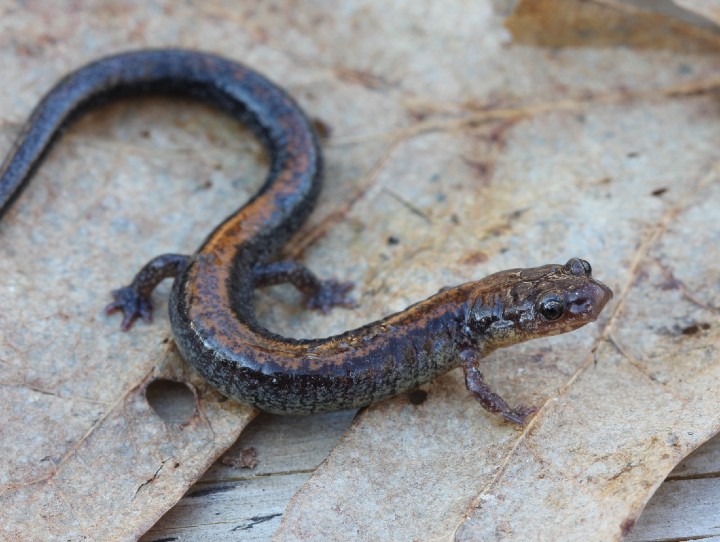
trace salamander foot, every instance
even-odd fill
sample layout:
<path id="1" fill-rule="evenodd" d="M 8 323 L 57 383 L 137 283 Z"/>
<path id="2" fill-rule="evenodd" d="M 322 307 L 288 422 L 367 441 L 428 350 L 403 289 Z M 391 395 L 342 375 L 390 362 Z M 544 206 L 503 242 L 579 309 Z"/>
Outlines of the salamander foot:
<path id="1" fill-rule="evenodd" d="M 519 425 L 523 426 L 527 423 L 527 418 L 534 414 L 538 411 L 538 407 L 526 406 L 522 406 L 514 410 L 501 411 L 500 414 L 507 420 L 515 423 Z"/>
<path id="2" fill-rule="evenodd" d="M 348 294 L 354 287 L 354 282 L 339 282 L 332 279 L 321 281 L 319 289 L 313 295 L 308 297 L 306 301 L 306 308 L 321 311 L 326 314 L 334 307 L 356 308 L 357 302 Z"/>
<path id="3" fill-rule="evenodd" d="M 146 323 L 150 323 L 152 319 L 153 304 L 150 298 L 142 295 L 132 286 L 128 286 L 112 291 L 114 301 L 109 304 L 105 307 L 105 313 L 110 314 L 121 309 L 124 315 L 121 325 L 121 329 L 125 331 L 129 330 L 135 320 L 139 317 L 143 319 Z"/>

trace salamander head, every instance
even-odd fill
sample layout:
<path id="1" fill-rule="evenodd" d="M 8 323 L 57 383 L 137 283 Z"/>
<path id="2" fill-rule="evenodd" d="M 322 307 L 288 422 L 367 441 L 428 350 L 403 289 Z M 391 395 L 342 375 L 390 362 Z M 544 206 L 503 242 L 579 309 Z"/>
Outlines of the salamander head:
<path id="1" fill-rule="evenodd" d="M 465 317 L 465 334 L 475 346 L 487 351 L 536 338 L 560 334 L 574 330 L 596 320 L 613 294 L 609 288 L 591 276 L 591 266 L 587 261 L 572 257 L 565 265 L 550 265 L 534 268 L 508 270 L 490 276 L 476 283 L 476 288 Z"/>

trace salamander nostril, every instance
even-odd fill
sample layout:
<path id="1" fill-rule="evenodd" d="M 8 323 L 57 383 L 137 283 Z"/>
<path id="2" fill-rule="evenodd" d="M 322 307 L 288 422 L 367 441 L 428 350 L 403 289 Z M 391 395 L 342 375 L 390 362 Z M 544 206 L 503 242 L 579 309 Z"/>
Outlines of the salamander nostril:
<path id="1" fill-rule="evenodd" d="M 592 302 L 591 298 L 583 296 L 576 299 L 570 301 L 569 312 L 576 315 L 585 314 L 592 311 Z"/>

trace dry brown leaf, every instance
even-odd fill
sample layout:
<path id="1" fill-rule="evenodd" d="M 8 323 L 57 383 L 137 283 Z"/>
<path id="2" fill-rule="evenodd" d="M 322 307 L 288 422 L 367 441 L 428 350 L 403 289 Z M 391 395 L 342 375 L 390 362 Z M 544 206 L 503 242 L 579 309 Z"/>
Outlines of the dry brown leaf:
<path id="1" fill-rule="evenodd" d="M 262 178 L 258 147 L 236 143 L 253 139 L 223 115 L 184 102 L 150 101 L 122 103 L 91 114 L 70 130 L 54 149 L 27 190 L 0 224 L 0 307 L 0 411 L 0 538 L 6 540 L 118 540 L 138 538 L 162 515 L 235 439 L 254 411 L 226 400 L 187 370 L 174 349 L 166 317 L 167 286 L 157 297 L 156 323 L 150 327 L 139 323 L 131 333 L 120 332 L 118 316 L 108 317 L 102 313 L 111 289 L 126 283 L 145 260 L 160 252 L 193 250 L 217 220 L 217 212 L 225 212 L 244 201 Z M 111 13 L 99 13 L 95 21 L 64 14 L 58 3 L 54 20 L 42 22 L 49 4 L 25 11 L 5 3 L 1 20 L 14 30 L 0 32 L 3 67 L 1 154 L 7 152 L 21 121 L 42 92 L 67 69 L 111 49 L 107 45 L 78 55 L 89 25 L 114 25 Z M 161 379 L 187 383 L 185 402 L 173 405 L 189 407 L 184 418 L 166 421 L 157 414 L 146 399 L 147 388 Z M 246 172 L 251 182 L 235 182 L 236 172 Z M 66 52 L 55 52 L 54 42 L 66 45 Z"/>
<path id="2" fill-rule="evenodd" d="M 586 256 L 619 296 L 600 324 L 572 335 L 500 353 L 487 361 L 487 375 L 510 400 L 544 407 L 525 434 L 488 416 L 467 396 L 458 374 L 447 375 L 429 387 L 429 400 L 415 407 L 402 398 L 371 408 L 291 506 L 279 537 L 444 537 L 456 532 L 467 539 L 543 532 L 527 515 L 548 503 L 538 499 L 551 494 L 569 522 L 578 515 L 571 501 L 612 504 L 587 524 L 618 534 L 677 459 L 718 429 L 718 414 L 708 405 L 717 398 L 717 265 L 703 248 L 717 242 L 717 226 L 708 218 L 717 201 L 718 111 L 710 91 L 717 87 L 717 35 L 656 15 L 649 16 L 606 2 L 522 2 L 506 28 L 490 2 L 355 2 L 330 6 L 312 2 L 156 2 L 127 1 L 79 4 L 71 11 L 49 3 L 0 3 L 2 70 L 0 153 L 5 152 L 36 99 L 64 72 L 96 57 L 131 47 L 173 45 L 211 50 L 251 64 L 283 84 L 326 130 L 327 181 L 319 209 L 287 253 L 302 254 L 314 269 L 357 281 L 361 308 L 325 316 L 298 311 L 288 288 L 263 296 L 259 311 L 268 328 L 293 336 L 321 336 L 352 327 L 407 305 L 445 285 L 472 279 L 501 268 Z M 120 334 L 117 320 L 101 314 L 110 289 L 126 282 L 140 265 L 159 252 L 194 250 L 218 219 L 248 198 L 261 180 L 265 165 L 255 142 L 221 114 L 183 101 L 145 100 L 106 107 L 67 132 L 0 228 L 0 330 L 0 407 L 5 415 L 0 425 L 0 521 L 6 539 L 130 539 L 147 529 L 233 440 L 252 412 L 220 397 L 187 371 L 169 343 L 165 289 L 158 294 L 156 324 Z M 147 385 L 163 378 L 189 383 L 199 402 L 184 424 L 162 421 L 144 399 Z M 481 505 L 459 530 L 461 520 L 473 504 Z M 645 411 L 624 412 L 640 400 Z"/>
<path id="3" fill-rule="evenodd" d="M 127 104 L 92 116 L 67 135 L 37 174 L 37 178 L 0 226 L 0 259 L 3 263 L 0 359 L 2 369 L 0 403 L 4 418 L 0 426 L 0 514 L 4 540 L 30 540 L 131 539 L 139 536 L 156 521 L 236 438 L 244 424 L 252 418 L 253 410 L 226 401 L 186 368 L 175 351 L 166 319 L 167 287 L 159 297 L 156 326 L 137 325 L 131 333 L 120 332 L 118 317 L 106 317 L 102 310 L 111 289 L 127 281 L 142 260 L 173 247 L 190 250 L 214 217 L 185 218 L 189 213 L 177 208 L 177 201 L 196 199 L 209 206 L 218 205 L 219 193 L 231 191 L 229 186 L 213 195 L 202 187 L 202 179 L 212 173 L 212 159 L 182 149 L 191 147 L 191 132 L 175 138 L 170 128 L 209 114 L 199 107 L 179 116 L 163 104 Z M 146 396 L 147 388 L 160 379 L 188 383 L 185 400 L 171 406 L 170 417 L 178 418 L 177 408 L 186 405 L 186 415 L 172 421 L 157 415 Z M 2 148 L 6 150 L 17 127 L 4 126 Z M 155 122 L 164 127 L 158 136 L 169 141 L 155 141 Z M 143 123 L 123 122 L 125 114 Z M 163 399 L 163 387 L 155 394 L 157 402 Z M 146 129 L 152 133 L 145 139 L 137 135 Z M 184 225 L 172 227 L 181 217 Z"/>
<path id="4" fill-rule="evenodd" d="M 486 361 L 486 374 L 512 403 L 540 405 L 540 412 L 523 432 L 485 414 L 465 392 L 461 373 L 451 373 L 427 387 L 428 401 L 415 407 L 403 396 L 365 410 L 324 464 L 289 504 L 276 540 L 450 540 L 612 540 L 627 533 L 654 490 L 680 459 L 720 429 L 720 355 L 720 268 L 718 261 L 720 186 L 717 55 L 718 36 L 673 20 L 607 2 L 525 1 L 506 22 L 513 43 L 503 40 L 501 22 L 489 15 L 475 31 L 493 52 L 457 79 L 478 82 L 463 106 L 447 98 L 423 105 L 426 119 L 405 131 L 379 175 L 379 183 L 404 196 L 431 219 L 427 230 L 409 213 L 389 219 L 372 216 L 369 206 L 357 215 L 390 229 L 410 237 L 411 247 L 422 236 L 424 253 L 410 252 L 413 264 L 383 272 L 383 286 L 404 294 L 403 284 L 426 284 L 432 274 L 460 278 L 512 262 L 560 261 L 573 253 L 590 259 L 598 276 L 614 288 L 617 296 L 599 323 L 574 334 L 498 352 Z M 447 182 L 435 191 L 419 171 L 431 172 L 436 167 Z M 458 215 L 463 234 L 441 226 L 451 209 Z M 403 87 L 418 88 L 424 73 L 404 73 Z M 493 92 L 484 75 L 506 81 L 504 92 Z M 465 153 L 470 141 L 488 143 Z M 430 196 L 440 190 L 445 198 L 434 204 Z M 457 39 L 472 44 L 472 35 L 459 33 Z M 477 265 L 465 271 L 462 255 Z M 417 127 L 434 123 L 432 134 Z"/>
<path id="5" fill-rule="evenodd" d="M 129 334 L 119 332 L 119 319 L 102 313 L 111 289 L 126 283 L 143 263 L 160 252 L 192 252 L 221 218 L 246 201 L 262 181 L 267 165 L 257 142 L 223 114 L 191 102 L 151 99 L 116 104 L 91 113 L 64 134 L 17 203 L 0 224 L 0 260 L 4 265 L 0 289 L 0 408 L 4 414 L 0 427 L 0 538 L 12 540 L 134 539 L 149 528 L 235 439 L 254 412 L 223 398 L 189 372 L 174 350 L 166 316 L 168 285 L 158 291 L 155 325 L 138 324 Z M 212 51 L 252 64 L 280 82 L 334 135 L 396 128 L 393 112 L 383 112 L 386 102 L 361 85 L 363 74 L 300 61 L 302 53 L 314 57 L 300 34 L 267 46 L 263 28 L 286 29 L 297 15 L 291 6 L 264 6 L 261 13 L 253 1 L 243 5 L 205 2 L 197 5 L 167 1 L 158 10 L 132 1 L 76 4 L 71 11 L 59 3 L 0 3 L 2 70 L 0 154 L 5 154 L 37 99 L 66 72 L 100 56 L 143 46 L 181 46 Z M 366 317 L 342 311 L 334 318 L 307 314 L 297 308 L 297 296 L 287 291 L 267 295 L 260 314 L 270 327 L 292 334 L 325 335 L 354 324 L 347 319 Z M 333 181 L 325 192 L 325 216 L 353 194 L 352 182 L 380 153 L 385 141 L 372 140 L 342 151 L 327 169 Z M 190 403 L 186 418 L 166 421 L 153 411 L 145 397 L 149 387 L 164 378 L 189 384 Z M 340 271 L 354 266 L 345 252 L 328 247 L 311 255 L 319 272 L 335 267 L 339 274 L 360 279 L 360 275 Z M 377 122 L 354 118 L 352 131 L 341 123 L 347 102 L 359 96 L 368 96 L 364 112 L 383 119 Z M 176 407 L 170 406 L 170 418 L 176 418 Z M 324 99 L 332 86 L 333 100 Z"/>

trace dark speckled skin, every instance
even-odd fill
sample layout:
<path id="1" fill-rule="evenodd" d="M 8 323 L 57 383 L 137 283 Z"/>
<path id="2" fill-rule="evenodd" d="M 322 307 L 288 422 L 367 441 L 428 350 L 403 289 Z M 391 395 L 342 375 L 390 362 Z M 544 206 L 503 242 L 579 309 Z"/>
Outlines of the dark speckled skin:
<path id="1" fill-rule="evenodd" d="M 172 293 L 170 313 L 176 338 L 184 356 L 214 385 L 232 397 L 271 412 L 308 413 L 363 406 L 411 389 L 463 363 L 464 353 L 477 352 L 475 361 L 495 349 L 535 338 L 571 331 L 595 319 L 612 295 L 609 289 L 586 273 L 578 273 L 577 258 L 564 265 L 549 265 L 537 268 L 509 270 L 444 291 L 405 310 L 363 327 L 324 339 L 295 340 L 279 337 L 260 328 L 249 315 L 234 316 L 230 305 L 222 314 L 222 305 L 213 303 L 209 309 L 187 294 L 193 278 L 185 276 L 176 282 Z M 548 321 L 538 311 L 539 304 L 548 295 L 558 295 L 566 308 L 558 320 Z"/>
<path id="2" fill-rule="evenodd" d="M 309 297 L 309 306 L 325 310 L 333 306 L 353 304 L 345 295 L 350 285 L 320 280 L 300 264 L 290 262 L 270 263 L 270 259 L 305 220 L 317 199 L 321 177 L 321 155 L 313 130 L 301 110 L 287 94 L 259 74 L 239 64 L 209 54 L 180 50 L 145 50 L 104 58 L 68 75 L 55 86 L 37 106 L 0 171 L 0 217 L 27 182 L 60 128 L 88 106 L 117 96 L 154 93 L 177 94 L 198 98 L 218 106 L 252 128 L 265 144 L 272 159 L 267 181 L 253 198 L 219 225 L 192 256 L 169 254 L 158 257 L 145 266 L 130 285 L 115 292 L 109 311 L 123 309 L 125 329 L 139 316 L 149 319 L 152 308 L 149 294 L 164 277 L 176 277 L 171 294 L 170 317 L 175 338 L 183 357 L 217 388 L 240 401 L 275 413 L 309 413 L 363 406 L 413 388 L 457 366 L 464 366 L 468 388 L 484 407 L 520 424 L 530 410 L 513 410 L 484 384 L 477 366 L 478 359 L 495 349 L 530 339 L 566 332 L 595 320 L 613 293 L 592 277 L 588 263 L 573 257 L 567 264 L 506 271 L 444 291 L 401 312 L 355 330 L 324 339 L 298 340 L 283 338 L 259 326 L 254 315 L 254 288 L 289 280 Z"/>

